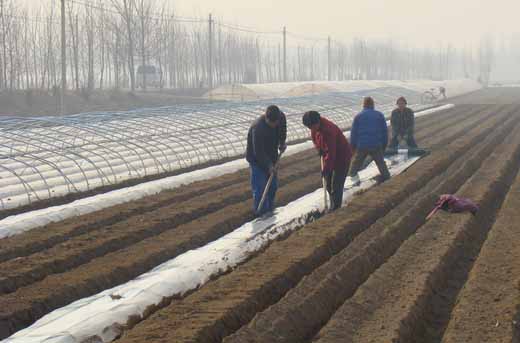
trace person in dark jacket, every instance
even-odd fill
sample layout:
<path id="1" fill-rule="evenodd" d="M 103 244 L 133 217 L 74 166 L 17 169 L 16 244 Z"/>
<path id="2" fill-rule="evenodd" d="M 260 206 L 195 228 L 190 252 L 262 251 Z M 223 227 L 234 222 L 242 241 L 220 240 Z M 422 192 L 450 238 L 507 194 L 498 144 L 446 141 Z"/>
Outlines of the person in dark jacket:
<path id="1" fill-rule="evenodd" d="M 274 203 L 277 187 L 276 165 L 279 156 L 278 152 L 280 145 L 280 124 L 281 112 L 277 106 L 272 105 L 267 108 L 266 113 L 258 118 L 252 125 L 249 130 L 247 140 L 246 160 L 249 162 L 251 173 L 251 184 L 253 195 L 254 210 L 257 214 L 261 215 L 274 210 Z M 271 175 L 273 175 L 273 180 L 266 198 L 261 209 L 258 208 L 265 188 Z"/>
<path id="2" fill-rule="evenodd" d="M 397 101 L 397 108 L 392 112 L 391 117 L 392 139 L 388 148 L 395 152 L 398 148 L 399 139 L 402 138 L 406 140 L 407 145 L 409 149 L 416 149 L 417 145 L 414 138 L 414 132 L 415 120 L 414 113 L 411 109 L 407 107 L 407 102 L 404 97 L 400 97 Z"/>
<path id="3" fill-rule="evenodd" d="M 370 97 L 363 98 L 363 109 L 354 119 L 351 131 L 351 137 L 350 141 L 354 151 L 354 157 L 351 168 L 351 176 L 356 186 L 360 183 L 358 173 L 362 166 L 368 155 L 375 161 L 380 173 L 380 182 L 384 182 L 391 177 L 384 159 L 384 152 L 388 143 L 388 129 L 384 115 L 380 112 L 375 110 L 374 100 Z"/>
<path id="4" fill-rule="evenodd" d="M 350 145 L 340 128 L 332 122 L 325 118 L 321 117 L 319 113 L 315 111 L 310 111 L 305 113 L 302 120 L 304 125 L 311 130 L 311 135 L 314 145 L 323 159 L 323 164 L 322 177 L 325 178 L 327 190 L 330 196 L 330 210 L 333 211 L 341 207 L 342 203 L 345 180 L 348 174 L 352 153 Z"/>

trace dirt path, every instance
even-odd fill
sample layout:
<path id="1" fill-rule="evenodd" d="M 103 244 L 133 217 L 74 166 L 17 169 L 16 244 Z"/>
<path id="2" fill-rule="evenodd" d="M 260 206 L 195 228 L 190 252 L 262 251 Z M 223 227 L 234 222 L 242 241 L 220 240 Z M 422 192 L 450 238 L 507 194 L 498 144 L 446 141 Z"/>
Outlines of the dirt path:
<path id="1" fill-rule="evenodd" d="M 247 173 L 235 173 L 234 178 L 227 176 L 214 180 L 212 185 L 202 182 L 190 187 L 181 188 L 177 194 L 173 191 L 161 193 L 158 197 L 119 206 L 92 214 L 50 225 L 10 239 L 0 241 L 0 246 L 5 247 L 0 254 L 0 259 L 8 260 L 0 264 L 0 293 L 10 293 L 21 287 L 42 279 L 50 274 L 62 272 L 114 251 L 122 249 L 150 237 L 155 236 L 223 208 L 227 205 L 250 201 L 250 193 L 243 190 L 248 188 Z M 281 184 L 288 185 L 309 175 L 315 175 L 319 170 L 319 166 L 312 153 L 306 152 L 284 161 L 281 177 Z M 418 139 L 422 140 L 429 132 L 423 133 L 419 125 Z M 308 182 L 315 188 L 320 184 L 315 180 Z M 443 125 L 449 125 L 453 119 Z"/>
<path id="2" fill-rule="evenodd" d="M 520 165 L 520 130 L 516 129 L 505 139 L 484 162 L 477 172 L 458 190 L 457 194 L 471 198 L 481 206 L 478 216 L 474 217 L 469 214 L 455 215 L 440 213 L 420 227 L 414 235 L 404 242 L 390 259 L 369 277 L 365 283 L 357 289 L 354 295 L 341 306 L 328 323 L 319 333 L 316 342 L 335 342 L 339 340 L 355 342 L 422 342 L 437 341 L 428 330 L 436 331 L 442 337 L 442 322 L 448 322 L 450 312 L 439 308 L 449 308 L 456 296 L 458 287 L 464 284 L 463 274 L 471 265 L 463 262 L 475 257 L 482 243 L 508 188 Z M 439 293 L 443 299 L 439 301 Z"/>
<path id="3" fill-rule="evenodd" d="M 50 225 L 0 242 L 7 247 L 3 254 L 5 262 L 0 263 L 0 290 L 3 294 L 0 298 L 0 324 L 4 326 L 0 331 L 7 335 L 28 325 L 47 313 L 80 298 L 85 297 L 127 281 L 186 251 L 203 245 L 227 233 L 252 218 L 249 193 L 247 170 L 204 182 L 198 183 L 193 187 L 216 187 L 215 191 L 202 194 L 189 191 L 190 187 L 181 188 L 179 194 L 174 191 L 162 193 L 157 197 L 119 206 L 93 214 Z M 278 202 L 282 205 L 294 200 L 320 187 L 319 172 L 319 162 L 314 151 L 308 151 L 285 159 L 281 174 L 282 186 L 279 192 Z M 454 134 L 474 126 L 489 113 L 483 111 L 481 115 L 470 119 L 466 128 L 441 130 L 444 134 L 427 140 L 419 128 L 418 138 L 426 143 L 451 140 Z M 441 124 L 441 129 L 457 120 L 449 110 L 445 115 L 449 121 Z M 481 109 L 469 113 L 461 112 L 462 117 L 473 115 Z M 110 220 L 116 221 L 108 225 L 99 225 Z M 178 204 L 179 197 L 185 197 L 184 201 Z M 216 183 L 223 187 L 217 188 Z"/>
<path id="4" fill-rule="evenodd" d="M 379 221 L 375 223 L 356 238 L 354 242 L 324 265 L 308 276 L 279 302 L 257 316 L 251 324 L 229 339 L 230 342 L 239 342 L 245 337 L 254 337 L 256 342 L 273 340 L 289 342 L 302 341 L 316 334 L 315 330 L 321 326 L 345 300 L 352 296 L 353 292 L 395 252 L 405 240 L 413 234 L 423 224 L 432 204 L 440 194 L 454 192 L 480 167 L 483 161 L 493 150 L 493 145 L 503 140 L 506 135 L 511 135 L 511 127 L 505 123 L 485 140 L 478 144 L 455 162 L 444 172 L 434 178 L 420 190 L 404 201 Z M 317 307 L 322 315 L 313 314 L 312 321 L 307 320 L 307 326 L 300 326 L 301 319 Z"/>
<path id="5" fill-rule="evenodd" d="M 520 232 L 518 228 L 520 217 L 520 175 L 517 176 L 499 212 L 496 220 L 476 260 L 466 283 L 457 298 L 443 341 L 447 343 L 468 342 L 477 338 L 484 342 L 512 342 L 516 343 L 520 342 Z"/>
<path id="6" fill-rule="evenodd" d="M 114 231 L 115 225 L 132 226 L 132 230 L 136 230 L 150 224 L 142 220 L 161 211 L 168 213 L 169 219 L 174 218 L 179 213 L 186 214 L 187 203 L 197 203 L 199 212 L 204 209 L 208 212 L 216 209 L 218 204 L 222 207 L 228 203 L 227 199 L 235 200 L 234 202 L 250 199 L 249 193 L 242 191 L 248 187 L 249 175 L 245 170 L 235 173 L 196 183 L 170 191 L 163 192 L 158 195 L 129 203 L 116 206 L 90 214 L 51 224 L 11 238 L 0 240 L 0 262 L 14 258 L 23 257 L 55 246 L 65 241 L 70 244 L 73 237 L 84 235 L 91 235 L 100 230 L 102 235 L 106 235 L 107 231 Z M 452 110 L 436 115 L 440 125 L 433 125 L 434 118 L 430 117 L 419 118 L 417 126 L 417 140 L 428 148 L 429 137 L 475 114 L 475 109 L 454 115 Z M 297 179 L 308 173 L 315 173 L 318 167 L 314 151 L 306 151 L 284 159 L 281 166 L 281 185 Z M 209 204 L 205 201 L 199 202 L 202 197 L 220 199 Z M 131 220 L 142 222 L 134 228 Z M 183 208 L 176 208 L 180 202 Z M 201 213 L 195 213 L 194 216 L 201 216 Z"/>
<path id="7" fill-rule="evenodd" d="M 519 190 L 517 173 L 520 168 L 520 106 L 515 104 L 520 90 L 485 90 L 458 99 L 459 105 L 447 111 L 417 119 L 416 141 L 433 152 L 404 173 L 383 184 L 357 196 L 351 204 L 308 225 L 271 245 L 232 271 L 215 279 L 183 298 L 167 299 L 157 307 L 147 309 L 145 317 L 132 322 L 118 342 L 371 342 L 519 342 L 520 293 L 518 274 L 518 237 L 515 222 Z M 81 298 L 125 282 L 186 251 L 207 244 L 252 219 L 248 171 L 244 170 L 54 224 L 0 241 L 0 338 L 6 337 L 55 309 Z M 286 204 L 320 187 L 319 160 L 311 149 L 283 159 L 278 205 Z M 478 201 L 482 209 L 477 216 L 439 214 L 426 223 L 425 218 L 438 196 L 444 193 L 456 193 Z"/>
<path id="8" fill-rule="evenodd" d="M 368 226 L 386 214 L 403 200 L 421 188 L 436 175 L 444 170 L 475 144 L 481 140 L 509 114 L 505 111 L 499 116 L 488 117 L 489 112 L 497 109 L 487 108 L 473 118 L 479 123 L 488 122 L 487 128 L 480 125 L 473 126 L 472 121 L 464 122 L 457 128 L 453 126 L 435 137 L 439 142 L 443 141 L 451 147 L 442 152 L 435 153 L 420 161 L 417 168 L 413 168 L 389 182 L 362 195 L 351 205 L 306 227 L 282 242 L 276 242 L 259 256 L 227 275 L 207 285 L 200 290 L 182 300 L 173 300 L 172 304 L 138 325 L 124 337 L 123 342 L 137 342 L 146 340 L 153 327 L 154 336 L 160 332 L 160 340 L 182 342 L 198 341 L 203 342 L 217 342 L 251 320 L 256 313 L 277 302 L 286 292 L 292 288 L 306 275 L 340 251 Z M 468 133 L 459 139 L 454 138 L 464 132 Z M 309 315 L 316 313 L 315 308 Z"/>

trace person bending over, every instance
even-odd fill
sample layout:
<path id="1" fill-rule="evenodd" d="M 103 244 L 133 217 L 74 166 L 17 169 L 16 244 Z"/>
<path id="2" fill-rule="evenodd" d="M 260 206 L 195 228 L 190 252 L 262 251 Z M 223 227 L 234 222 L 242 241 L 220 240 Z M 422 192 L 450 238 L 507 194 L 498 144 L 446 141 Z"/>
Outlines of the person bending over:
<path id="1" fill-rule="evenodd" d="M 325 180 L 326 184 L 326 189 L 330 196 L 330 210 L 333 211 L 341 207 L 342 203 L 345 180 L 347 176 L 352 155 L 350 144 L 339 127 L 328 119 L 321 117 L 319 113 L 315 111 L 310 111 L 305 113 L 302 119 L 304 125 L 311 130 L 311 138 L 323 161 L 322 176 Z"/>
<path id="2" fill-rule="evenodd" d="M 274 210 L 275 195 L 278 187 L 278 182 L 276 172 L 276 166 L 279 156 L 278 151 L 280 147 L 280 134 L 279 127 L 281 115 L 280 109 L 276 105 L 272 105 L 267 108 L 265 114 L 256 119 L 249 129 L 247 139 L 246 159 L 250 165 L 251 179 L 251 185 L 253 196 L 254 213 L 261 215 Z M 266 198 L 261 209 L 258 208 L 265 188 L 271 175 L 274 176 Z"/>

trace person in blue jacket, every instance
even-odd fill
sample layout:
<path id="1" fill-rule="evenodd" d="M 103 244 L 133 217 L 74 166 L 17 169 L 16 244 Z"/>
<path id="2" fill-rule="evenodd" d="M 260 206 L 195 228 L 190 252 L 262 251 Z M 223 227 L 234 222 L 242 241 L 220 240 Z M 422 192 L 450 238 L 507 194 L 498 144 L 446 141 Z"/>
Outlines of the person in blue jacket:
<path id="1" fill-rule="evenodd" d="M 277 106 L 272 105 L 267 108 L 265 114 L 256 119 L 248 131 L 247 143 L 246 158 L 250 165 L 254 212 L 259 215 L 261 215 L 274 210 L 275 202 L 275 197 L 278 185 L 276 171 L 276 167 L 279 156 L 278 151 L 283 152 L 286 147 L 285 139 L 286 133 L 285 117 Z M 264 190 L 271 175 L 273 175 L 273 180 L 265 200 L 261 209 L 258 209 Z"/>
<path id="2" fill-rule="evenodd" d="M 363 98 L 363 110 L 355 117 L 352 125 L 350 142 L 354 152 L 354 157 L 352 162 L 350 175 L 353 179 L 355 186 L 360 184 L 358 173 L 368 155 L 375 161 L 380 173 L 380 182 L 384 182 L 390 178 L 390 174 L 384 158 L 384 153 L 388 143 L 388 129 L 384 115 L 380 112 L 375 110 L 374 100 L 370 97 Z"/>

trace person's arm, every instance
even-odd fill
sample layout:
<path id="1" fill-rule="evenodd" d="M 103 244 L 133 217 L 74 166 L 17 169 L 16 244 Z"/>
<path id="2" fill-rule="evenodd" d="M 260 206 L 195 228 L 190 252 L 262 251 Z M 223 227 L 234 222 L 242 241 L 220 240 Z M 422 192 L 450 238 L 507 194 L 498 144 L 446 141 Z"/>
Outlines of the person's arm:
<path id="1" fill-rule="evenodd" d="M 331 131 L 324 136 L 322 132 L 322 142 L 324 154 L 323 158 L 324 160 L 323 175 L 328 174 L 332 172 L 334 168 L 334 164 L 336 159 L 337 141 L 337 132 Z"/>
<path id="2" fill-rule="evenodd" d="M 265 137 L 263 134 L 262 130 L 257 127 L 253 129 L 252 135 L 253 149 L 256 161 L 260 168 L 267 172 L 269 172 L 272 168 L 272 162 L 268 156 L 265 150 Z"/>
<path id="3" fill-rule="evenodd" d="M 318 139 L 317 131 L 311 130 L 311 138 L 314 146 L 320 153 L 320 157 L 321 155 L 321 145 Z"/>
<path id="4" fill-rule="evenodd" d="M 279 132 L 279 144 L 280 150 L 285 150 L 286 146 L 287 132 L 287 122 L 285 114 L 282 111 L 281 113 L 278 132 Z"/>
<path id="5" fill-rule="evenodd" d="M 415 127 L 415 115 L 413 110 L 411 109 L 409 109 L 410 113 L 409 116 L 410 114 L 410 125 L 413 130 Z"/>
<path id="6" fill-rule="evenodd" d="M 395 129 L 397 129 L 397 114 L 398 116 L 397 110 L 393 110 L 391 114 L 391 126 Z"/>

